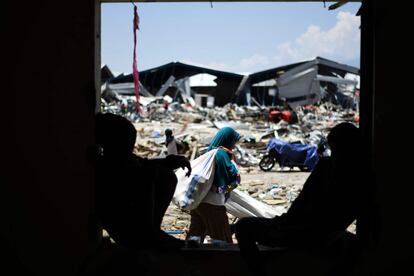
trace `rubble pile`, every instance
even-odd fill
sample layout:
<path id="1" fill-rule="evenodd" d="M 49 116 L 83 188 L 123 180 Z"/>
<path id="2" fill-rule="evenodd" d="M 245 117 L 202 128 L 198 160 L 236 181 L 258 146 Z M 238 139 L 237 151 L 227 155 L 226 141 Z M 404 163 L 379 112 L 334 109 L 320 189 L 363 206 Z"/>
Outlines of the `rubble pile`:
<path id="1" fill-rule="evenodd" d="M 329 102 L 317 105 L 303 106 L 295 110 L 299 121 L 293 124 L 282 120 L 276 123 L 270 120 L 268 115 L 271 108 L 258 106 L 240 106 L 233 104 L 228 104 L 222 107 L 207 108 L 198 106 L 192 100 L 185 103 L 180 103 L 169 100 L 164 97 L 141 97 L 141 114 L 137 115 L 134 97 L 123 97 L 109 103 L 103 100 L 103 111 L 118 114 L 126 117 L 133 122 L 137 130 L 137 140 L 135 146 L 135 152 L 138 156 L 150 158 L 165 157 L 167 153 L 164 132 L 167 128 L 173 130 L 175 138 L 187 143 L 190 147 L 183 155 L 192 160 L 204 153 L 218 129 L 229 125 L 243 135 L 235 150 L 236 161 L 240 167 L 242 182 L 238 189 L 247 193 L 253 197 L 274 207 L 286 211 L 299 193 L 309 173 L 294 169 L 281 168 L 277 166 L 270 172 L 262 172 L 258 165 L 261 159 L 267 152 L 266 147 L 270 139 L 275 137 L 291 143 L 296 142 L 307 144 L 318 144 L 336 124 L 345 121 L 358 123 L 359 119 L 358 114 L 355 110 L 342 108 Z M 188 229 L 190 216 L 171 204 L 163 221 L 162 228 L 183 238 Z M 230 220 L 234 222 L 236 218 L 230 216 Z"/>

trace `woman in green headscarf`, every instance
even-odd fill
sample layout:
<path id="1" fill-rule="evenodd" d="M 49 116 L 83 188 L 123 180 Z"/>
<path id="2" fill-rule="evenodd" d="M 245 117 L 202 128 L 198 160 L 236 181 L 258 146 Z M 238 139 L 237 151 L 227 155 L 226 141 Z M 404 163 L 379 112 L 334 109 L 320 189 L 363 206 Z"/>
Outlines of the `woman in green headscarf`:
<path id="1" fill-rule="evenodd" d="M 236 165 L 234 161 L 235 159 L 232 150 L 241 136 L 233 129 L 229 127 L 224 127 L 216 134 L 209 146 L 208 151 L 214 149 L 218 149 L 215 158 L 215 168 L 213 184 L 211 189 L 197 208 L 191 211 L 191 222 L 188 237 L 197 236 L 203 241 L 205 236 L 208 235 L 214 240 L 224 241 L 228 243 L 232 243 L 232 236 L 225 206 L 226 199 L 228 198 L 229 194 L 240 182 L 240 176 Z"/>

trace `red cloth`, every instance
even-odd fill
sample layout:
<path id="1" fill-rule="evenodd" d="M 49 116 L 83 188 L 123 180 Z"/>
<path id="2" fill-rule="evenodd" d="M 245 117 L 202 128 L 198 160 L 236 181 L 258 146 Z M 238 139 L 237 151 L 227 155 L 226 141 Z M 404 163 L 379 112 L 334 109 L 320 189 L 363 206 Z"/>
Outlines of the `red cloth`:
<path id="1" fill-rule="evenodd" d="M 279 118 L 287 122 L 291 122 L 293 116 L 291 111 L 286 111 L 272 110 L 274 111 L 270 111 L 269 115 L 269 119 L 272 120 L 275 118 Z"/>
<path id="2" fill-rule="evenodd" d="M 138 7 L 134 6 L 134 13 L 133 26 L 134 40 L 133 61 L 133 75 L 134 85 L 136 97 L 136 109 L 138 113 L 140 111 L 140 107 L 139 100 L 140 96 L 139 91 L 140 93 L 139 80 L 139 72 L 137 66 L 136 53 L 137 35 L 137 31 L 139 28 L 139 17 L 137 12 L 137 8 Z"/>
<path id="3" fill-rule="evenodd" d="M 291 122 L 292 118 L 292 112 L 290 111 L 283 111 L 280 113 L 282 113 L 281 115 L 283 120 L 287 122 Z"/>
<path id="4" fill-rule="evenodd" d="M 269 115 L 269 119 L 275 118 L 276 117 L 280 115 L 281 113 L 281 112 L 277 110 L 274 110 L 270 111 Z"/>

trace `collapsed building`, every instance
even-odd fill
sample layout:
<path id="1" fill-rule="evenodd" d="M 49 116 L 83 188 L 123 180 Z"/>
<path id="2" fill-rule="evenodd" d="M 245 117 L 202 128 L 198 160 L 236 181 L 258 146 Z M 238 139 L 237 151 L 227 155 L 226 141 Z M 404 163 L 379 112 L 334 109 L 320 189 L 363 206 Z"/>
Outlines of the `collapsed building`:
<path id="1" fill-rule="evenodd" d="M 293 108 L 305 105 L 314 104 L 323 100 L 329 101 L 340 105 L 345 108 L 352 108 L 356 102 L 354 97 L 358 96 L 359 82 L 359 69 L 354 67 L 339 63 L 319 57 L 314 59 L 278 67 L 255 73 L 250 75 L 245 89 L 246 99 L 248 100 L 253 97 L 263 105 L 269 106 L 278 104 L 281 100 L 286 101 L 289 106 Z"/>
<path id="2" fill-rule="evenodd" d="M 344 108 L 358 109 L 359 73 L 360 69 L 319 57 L 314 59 L 277 67 L 246 75 L 228 72 L 177 62 L 173 62 L 140 72 L 140 94 L 147 97 L 170 97 L 170 101 L 186 102 L 193 99 L 200 106 L 204 107 L 223 106 L 229 103 L 250 106 L 254 104 L 261 106 L 271 106 L 280 105 L 285 102 L 293 109 L 297 107 L 316 103 L 322 101 L 328 101 L 340 105 Z M 111 101 L 119 95 L 131 96 L 135 94 L 132 74 L 125 75 L 121 74 L 120 76 L 108 78 L 102 88 L 103 98 Z M 107 66 L 101 69 L 107 71 Z"/>
<path id="3" fill-rule="evenodd" d="M 179 62 L 172 62 L 167 64 L 140 72 L 141 91 L 147 91 L 154 96 L 162 96 L 167 95 L 175 100 L 179 99 L 182 101 L 189 97 L 195 98 L 203 105 L 207 105 L 208 101 L 210 106 L 217 105 L 222 106 L 229 102 L 234 101 L 234 93 L 237 89 L 243 77 L 243 75 L 196 66 Z M 116 87 L 127 83 L 131 85 L 130 95 L 134 95 L 133 86 L 133 79 L 132 74 L 116 77 L 110 81 L 110 87 Z"/>

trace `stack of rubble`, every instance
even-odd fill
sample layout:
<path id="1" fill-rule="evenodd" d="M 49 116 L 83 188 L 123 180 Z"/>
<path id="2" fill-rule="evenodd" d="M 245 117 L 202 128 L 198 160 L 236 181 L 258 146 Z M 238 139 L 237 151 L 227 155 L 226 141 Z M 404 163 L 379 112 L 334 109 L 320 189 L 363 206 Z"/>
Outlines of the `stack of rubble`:
<path id="1" fill-rule="evenodd" d="M 220 128 L 227 126 L 233 127 L 243 136 L 235 150 L 236 160 L 240 167 L 242 178 L 242 183 L 239 189 L 255 198 L 272 206 L 286 210 L 299 193 L 305 180 L 309 173 L 297 171 L 285 175 L 282 168 L 276 168 L 273 173 L 262 173 L 258 166 L 260 159 L 266 152 L 266 146 L 270 139 L 274 137 L 290 142 L 301 142 L 307 144 L 317 144 L 337 123 L 345 121 L 358 123 L 358 114 L 351 110 L 345 110 L 330 103 L 302 107 L 296 110 L 299 121 L 294 125 L 281 120 L 278 124 L 268 120 L 269 108 L 256 106 L 251 107 L 229 104 L 223 107 L 206 108 L 197 106 L 193 102 L 181 103 L 168 101 L 161 97 L 147 98 L 141 96 L 141 115 L 136 114 L 135 98 L 131 97 L 122 97 L 121 101 L 114 101 L 110 103 L 103 101 L 103 111 L 118 114 L 126 117 L 134 123 L 138 133 L 135 148 L 135 153 L 140 156 L 150 158 L 164 157 L 167 152 L 164 133 L 165 129 L 172 129 L 176 138 L 186 142 L 190 147 L 183 155 L 192 160 L 205 152 L 209 143 Z M 163 229 L 185 231 L 189 225 L 189 215 L 171 204 L 163 223 Z M 230 216 L 231 221 L 236 220 Z"/>

